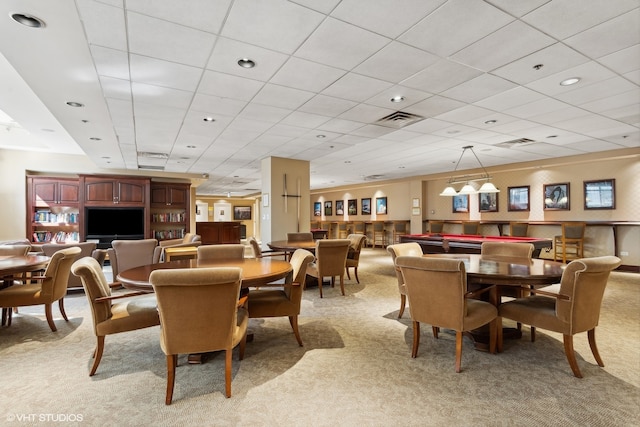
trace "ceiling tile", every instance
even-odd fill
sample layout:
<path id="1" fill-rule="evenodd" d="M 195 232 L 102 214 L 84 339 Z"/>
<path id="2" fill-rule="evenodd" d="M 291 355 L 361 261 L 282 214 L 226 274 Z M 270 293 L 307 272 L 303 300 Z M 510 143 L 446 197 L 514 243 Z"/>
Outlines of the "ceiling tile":
<path id="1" fill-rule="evenodd" d="M 279 70 L 289 57 L 285 54 L 229 39 L 221 37 L 217 41 L 215 47 L 207 65 L 207 69 L 261 81 L 267 81 Z M 245 58 L 252 59 L 257 65 L 253 68 L 244 68 L 238 65 L 238 60 Z"/>
<path id="2" fill-rule="evenodd" d="M 131 83 L 131 89 L 133 96 L 134 103 L 140 102 L 165 106 L 174 107 L 182 109 L 187 109 L 191 103 L 194 93 L 192 92 L 139 83 Z"/>
<path id="3" fill-rule="evenodd" d="M 640 41 L 640 35 L 638 31 L 640 27 L 640 14 L 636 9 L 623 15 L 610 20 L 565 40 L 565 43 L 579 51 L 593 58 L 598 58 L 638 44 Z"/>
<path id="4" fill-rule="evenodd" d="M 127 43 L 125 23 L 125 14 L 122 8 L 111 6 L 90 0 L 82 0 L 77 2 L 77 6 L 82 18 L 82 22 L 89 44 L 115 49 L 127 52 Z"/>
<path id="5" fill-rule="evenodd" d="M 318 93 L 345 74 L 345 71 L 299 58 L 291 57 L 270 81 L 273 83 L 299 89 L 306 90 Z"/>
<path id="6" fill-rule="evenodd" d="M 205 71 L 201 82 L 198 88 L 198 92 L 222 97 L 236 99 L 246 101 L 250 101 L 258 92 L 264 86 L 263 82 L 248 79 L 244 79 L 236 76 L 210 71 Z"/>
<path id="7" fill-rule="evenodd" d="M 346 111 L 356 105 L 355 102 L 322 95 L 317 95 L 299 108 L 300 111 L 322 115 L 330 117 L 335 117 Z"/>
<path id="8" fill-rule="evenodd" d="M 142 56 L 131 54 L 130 59 L 131 75 L 132 81 L 188 91 L 195 91 L 202 73 L 201 69 L 194 67 Z"/>
<path id="9" fill-rule="evenodd" d="M 167 21 L 174 22 L 184 26 L 213 33 L 219 33 L 223 21 L 231 4 L 231 0 L 218 0 L 214 1 L 206 0 L 190 0 L 189 3 L 190 8 L 185 8 L 181 2 L 170 1 L 126 0 L 127 9 Z M 197 13 L 193 13 L 192 10 L 197 10 Z"/>
<path id="10" fill-rule="evenodd" d="M 298 108 L 314 96 L 314 93 L 297 89 L 271 84 L 265 84 L 252 101 L 259 104 L 269 105 L 293 110 Z"/>
<path id="11" fill-rule="evenodd" d="M 422 50 L 407 45 L 399 42 L 393 41 L 359 65 L 354 70 L 355 72 L 391 82 L 397 83 L 415 74 L 438 61 L 438 57 Z"/>
<path id="12" fill-rule="evenodd" d="M 480 75 L 484 72 L 447 60 L 443 59 L 428 67 L 411 77 L 403 81 L 402 85 L 432 93 L 439 93 Z"/>
<path id="13" fill-rule="evenodd" d="M 353 73 L 348 73 L 321 92 L 324 95 L 335 97 L 357 102 L 361 102 L 392 86 L 392 84 L 384 81 L 361 75 Z"/>
<path id="14" fill-rule="evenodd" d="M 468 103 L 472 103 L 495 95 L 516 87 L 516 84 L 508 81 L 499 77 L 493 76 L 489 74 L 483 74 L 473 79 L 465 82 L 455 87 L 442 92 L 440 95 Z"/>
<path id="15" fill-rule="evenodd" d="M 199 112 L 217 114 L 229 116 L 234 116 L 240 113 L 247 104 L 247 102 L 234 99 L 220 97 L 216 96 L 208 95 L 201 93 L 196 93 L 191 105 L 191 109 Z"/>

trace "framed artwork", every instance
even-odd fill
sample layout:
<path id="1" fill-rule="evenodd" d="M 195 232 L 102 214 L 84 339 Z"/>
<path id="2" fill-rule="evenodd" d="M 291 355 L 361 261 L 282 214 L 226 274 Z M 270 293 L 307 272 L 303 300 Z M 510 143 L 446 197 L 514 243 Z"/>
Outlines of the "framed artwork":
<path id="1" fill-rule="evenodd" d="M 315 202 L 314 204 L 314 208 L 313 215 L 316 216 L 321 216 L 322 212 L 322 207 L 321 202 Z"/>
<path id="2" fill-rule="evenodd" d="M 464 213 L 469 212 L 469 195 L 456 195 L 452 197 L 452 213 Z"/>
<path id="3" fill-rule="evenodd" d="M 336 215 L 344 215 L 344 201 L 342 200 L 336 201 L 336 205 L 335 203 L 336 209 Z"/>
<path id="4" fill-rule="evenodd" d="M 262 195 L 263 207 L 268 207 L 269 205 L 269 193 L 265 193 Z"/>
<path id="5" fill-rule="evenodd" d="M 362 199 L 361 200 L 361 211 L 363 215 L 370 215 L 371 213 L 371 198 L 364 198 Z"/>
<path id="6" fill-rule="evenodd" d="M 413 198 L 412 201 L 412 206 L 413 208 L 420 207 L 420 199 L 418 198 Z"/>
<path id="7" fill-rule="evenodd" d="M 570 183 L 559 183 L 555 184 L 546 184 L 543 186 L 544 192 L 544 210 L 570 210 L 570 196 L 569 191 L 570 187 Z"/>
<path id="8" fill-rule="evenodd" d="M 498 212 L 499 208 L 498 203 L 498 193 L 478 193 L 478 204 L 480 212 Z"/>
<path id="9" fill-rule="evenodd" d="M 530 211 L 530 186 L 520 186 L 518 187 L 508 187 L 508 211 Z"/>
<path id="10" fill-rule="evenodd" d="M 412 210 L 412 215 L 420 215 L 420 211 L 421 213 L 420 207 L 413 207 Z"/>
<path id="11" fill-rule="evenodd" d="M 357 215 L 357 199 L 351 199 L 349 200 L 348 201 L 348 205 L 347 209 L 348 215 Z"/>
<path id="12" fill-rule="evenodd" d="M 324 204 L 324 212 L 325 216 L 331 216 L 332 214 L 332 202 L 330 201 L 325 201 Z"/>
<path id="13" fill-rule="evenodd" d="M 615 209 L 615 179 L 603 179 L 605 180 L 584 181 L 584 209 Z"/>
<path id="14" fill-rule="evenodd" d="M 251 206 L 234 206 L 234 216 L 233 214 L 234 220 L 250 220 L 251 218 Z"/>
<path id="15" fill-rule="evenodd" d="M 379 197 L 381 198 L 376 198 L 376 214 L 379 215 L 386 215 L 387 213 L 387 197 Z"/>

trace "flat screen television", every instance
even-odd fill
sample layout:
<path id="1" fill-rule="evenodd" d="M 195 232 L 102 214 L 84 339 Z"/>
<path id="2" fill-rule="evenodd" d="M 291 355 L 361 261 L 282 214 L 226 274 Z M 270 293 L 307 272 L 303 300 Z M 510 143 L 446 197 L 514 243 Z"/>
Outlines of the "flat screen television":
<path id="1" fill-rule="evenodd" d="M 113 208 L 93 207 L 85 207 L 85 230 L 87 239 L 108 237 L 115 238 L 144 238 L 144 227 L 145 223 L 144 214 L 144 208 L 129 208 L 117 207 Z"/>

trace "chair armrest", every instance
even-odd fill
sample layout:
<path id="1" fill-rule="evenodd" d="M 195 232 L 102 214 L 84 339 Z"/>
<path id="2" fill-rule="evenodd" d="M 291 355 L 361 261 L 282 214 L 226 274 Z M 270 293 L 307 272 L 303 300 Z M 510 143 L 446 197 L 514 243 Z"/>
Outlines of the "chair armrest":
<path id="1" fill-rule="evenodd" d="M 538 294 L 547 296 L 563 300 L 570 300 L 570 297 L 566 295 L 547 291 L 532 289 L 528 287 L 523 286 L 522 288 L 529 292 L 534 294 Z"/>
<path id="2" fill-rule="evenodd" d="M 149 295 L 149 292 L 137 291 L 139 292 L 134 292 L 126 294 L 114 295 L 113 295 L 106 297 L 100 297 L 95 299 L 94 302 L 102 302 L 131 297 L 143 295 Z"/>
<path id="3" fill-rule="evenodd" d="M 247 308 L 246 303 L 247 305 L 248 300 L 248 296 L 246 295 L 240 298 L 239 299 L 237 305 L 238 308 L 242 307 Z"/>
<path id="4" fill-rule="evenodd" d="M 474 298 L 484 293 L 492 291 L 495 289 L 495 285 L 491 285 L 491 286 L 486 287 L 473 291 L 465 293 L 465 298 Z"/>

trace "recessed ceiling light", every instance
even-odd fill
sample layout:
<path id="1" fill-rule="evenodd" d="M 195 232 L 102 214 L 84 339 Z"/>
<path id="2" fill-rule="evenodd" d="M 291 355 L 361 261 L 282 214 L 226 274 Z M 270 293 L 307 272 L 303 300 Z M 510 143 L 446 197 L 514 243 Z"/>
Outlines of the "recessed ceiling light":
<path id="1" fill-rule="evenodd" d="M 547 138 L 555 138 L 559 136 L 557 135 L 551 135 L 547 136 Z"/>
<path id="2" fill-rule="evenodd" d="M 84 119 L 80 121 L 82 121 L 82 123 L 89 123 L 89 120 Z"/>
<path id="3" fill-rule="evenodd" d="M 497 123 L 497 120 L 488 120 L 483 123 L 487 124 L 492 124 Z"/>
<path id="4" fill-rule="evenodd" d="M 347 160 L 343 162 L 346 164 L 350 164 L 352 162 L 348 160 Z"/>
<path id="5" fill-rule="evenodd" d="M 533 66 L 533 69 L 537 70 L 541 70 L 539 69 L 543 68 L 544 65 L 542 64 L 537 64 Z"/>
<path id="6" fill-rule="evenodd" d="M 84 104 L 78 102 L 70 101 L 68 102 L 66 102 L 66 104 L 72 107 L 78 107 L 76 108 L 83 107 L 84 107 Z"/>
<path id="7" fill-rule="evenodd" d="M 402 96 L 396 96 L 392 98 L 391 97 L 391 102 L 398 103 L 404 100 L 405 98 Z"/>
<path id="8" fill-rule="evenodd" d="M 447 131 L 447 134 L 456 134 L 461 132 L 458 130 L 450 130 L 452 131 Z"/>
<path id="9" fill-rule="evenodd" d="M 212 117 L 205 117 L 203 120 L 207 122 L 213 122 L 216 120 Z"/>
<path id="10" fill-rule="evenodd" d="M 24 14 L 15 13 L 10 16 L 13 20 L 25 26 L 32 28 L 44 28 L 46 24 L 42 20 L 36 17 Z"/>
<path id="11" fill-rule="evenodd" d="M 574 84 L 578 83 L 581 79 L 577 77 L 572 77 L 574 78 L 569 78 L 564 80 L 560 82 L 560 85 L 565 86 L 573 85 Z"/>
<path id="12" fill-rule="evenodd" d="M 89 139 L 93 141 L 99 141 L 102 139 L 98 137 L 90 137 Z"/>
<path id="13" fill-rule="evenodd" d="M 238 65 L 244 68 L 252 68 L 256 66 L 256 63 L 252 60 L 247 58 L 243 58 L 237 61 Z"/>
<path id="14" fill-rule="evenodd" d="M 190 148 L 192 149 L 197 147 L 194 145 L 188 145 L 185 147 Z"/>
<path id="15" fill-rule="evenodd" d="M 322 134 L 319 134 L 315 136 L 318 138 L 322 138 L 320 139 L 325 138 L 326 138 L 326 135 Z"/>

